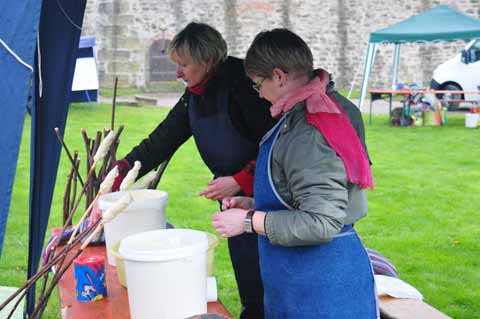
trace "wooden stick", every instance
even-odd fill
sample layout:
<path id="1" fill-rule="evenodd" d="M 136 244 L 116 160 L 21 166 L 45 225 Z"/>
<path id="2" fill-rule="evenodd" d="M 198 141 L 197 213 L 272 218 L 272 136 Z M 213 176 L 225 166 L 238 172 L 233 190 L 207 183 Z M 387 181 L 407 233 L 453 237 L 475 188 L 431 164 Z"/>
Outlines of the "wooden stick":
<path id="1" fill-rule="evenodd" d="M 46 272 L 50 270 L 62 257 L 65 254 L 72 250 L 72 248 L 86 236 L 88 232 L 97 227 L 101 220 L 99 220 L 90 226 L 83 232 L 69 245 L 65 245 L 63 249 L 55 255 L 56 256 L 50 260 L 46 265 L 42 266 L 40 270 L 33 276 L 28 280 L 15 292 L 3 302 L 0 306 L 0 311 L 17 296 L 24 290 L 32 286 L 38 279 L 40 277 Z"/>
<path id="2" fill-rule="evenodd" d="M 63 275 L 66 272 L 73 262 L 73 261 L 84 251 L 79 249 L 75 253 L 73 257 L 69 260 L 66 266 L 57 271 L 52 280 L 52 282 L 46 293 L 38 302 L 30 318 L 33 319 L 37 318 L 41 318 L 41 316 L 48 300 L 53 290 L 57 285 L 60 279 Z"/>
<path id="3" fill-rule="evenodd" d="M 74 171 L 72 185 L 70 193 L 69 205 L 67 213 L 67 218 L 75 201 L 77 193 L 77 187 L 79 168 L 80 159 L 79 158 L 78 151 L 76 150 L 75 149 L 73 157 L 75 169 Z M 66 226 L 71 226 L 71 221 L 70 223 Z M 73 187 L 73 191 L 72 188 L 72 186 Z"/>
<path id="4" fill-rule="evenodd" d="M 102 165 L 99 170 L 98 176 L 98 180 L 101 181 L 103 180 L 106 174 L 105 173 L 106 167 L 109 160 L 110 154 L 110 150 L 113 150 L 113 146 L 107 153 L 104 158 L 103 161 Z M 110 131 L 111 130 L 104 129 L 103 135 L 104 133 L 104 138 L 107 136 Z"/>
<path id="5" fill-rule="evenodd" d="M 90 168 L 90 169 L 87 176 L 87 184 L 83 187 L 79 197 L 75 205 L 70 213 L 69 218 L 68 220 L 70 221 L 72 219 L 73 215 L 79 204 L 81 200 L 83 194 L 85 194 L 86 190 L 86 186 L 88 186 L 89 182 L 94 171 L 97 163 L 95 161 Z M 112 142 L 112 145 L 110 145 L 110 149 L 112 147 L 114 143 L 117 139 L 118 138 L 118 134 L 117 134 Z M 87 212 L 86 210 L 85 214 Z M 88 206 L 87 209 L 88 211 Z"/>
<path id="6" fill-rule="evenodd" d="M 56 286 L 58 284 L 59 280 L 68 269 L 75 259 L 76 258 L 81 254 L 83 250 L 77 250 L 74 255 L 68 262 L 66 266 L 58 270 L 57 271 L 52 280 L 51 284 L 47 290 L 44 296 L 43 296 L 38 300 L 37 305 L 34 309 L 30 318 L 32 319 L 37 318 L 41 318 L 41 315 L 51 294 L 51 293 Z"/>
<path id="7" fill-rule="evenodd" d="M 53 256 L 47 264 L 45 265 L 21 287 L 8 298 L 0 305 L 0 310 L 1 310 L 25 289 L 28 289 L 37 282 L 39 278 L 49 271 L 53 266 L 60 261 L 59 265 L 59 269 L 61 269 L 68 253 L 72 250 L 74 244 L 76 244 L 92 230 L 100 224 L 100 219 L 88 227 L 77 237 L 70 238 L 69 243 L 57 254 L 54 253 L 65 231 L 66 224 L 71 221 L 73 215 L 81 200 L 82 195 L 85 193 L 98 161 L 94 161 L 91 166 L 88 172 L 86 182 L 83 187 L 79 197 L 62 228 L 60 233 L 58 242 L 54 245 Z M 67 263 L 69 264 L 57 273 L 60 275 L 53 277 L 57 279 L 53 281 L 52 284 L 39 302 L 39 308 L 35 311 L 35 315 L 44 311 L 40 309 L 45 306 L 45 304 L 59 279 L 77 256 L 79 255 L 92 239 L 94 237 L 90 236 L 88 240 L 81 247 L 75 255 L 76 256 Z M 85 130 L 82 128 L 82 134 L 87 145 L 89 140 Z M 104 227 L 102 226 L 95 229 L 95 235 Z M 109 151 L 117 140 L 118 134 L 110 147 Z M 84 214 L 84 216 L 88 214 L 88 209 Z M 87 157 L 89 154 L 87 151 Z"/>
<path id="8" fill-rule="evenodd" d="M 95 165 L 92 166 L 87 177 L 87 181 L 83 188 L 79 198 L 72 210 L 69 214 L 65 221 L 61 231 L 59 235 L 60 240 L 56 243 L 54 245 L 53 251 L 55 251 L 59 244 L 64 233 L 66 229 L 67 225 L 71 224 L 72 219 L 75 211 L 79 204 L 81 200 L 82 195 L 85 193 L 86 189 L 90 183 L 91 178 L 92 176 L 90 173 L 94 170 L 96 163 L 94 162 Z M 69 242 L 67 243 L 72 243 L 79 226 L 80 226 L 82 221 L 81 221 L 76 227 L 70 238 Z M 91 207 L 89 207 L 82 217 L 82 220 L 89 214 L 89 210 L 91 210 Z M 48 273 L 46 274 L 44 284 L 46 283 L 48 277 Z M 42 296 L 44 291 L 44 287 L 42 287 L 41 294 Z M 60 265 L 62 265 L 64 260 L 60 261 Z"/>
<path id="9" fill-rule="evenodd" d="M 56 286 L 63 275 L 68 269 L 76 258 L 82 253 L 95 237 L 102 231 L 104 223 L 99 219 L 93 226 L 96 228 L 84 242 L 81 246 L 79 250 L 75 253 L 75 256 L 68 261 L 67 265 L 62 268 L 64 260 L 66 260 L 66 253 L 60 263 L 59 269 L 53 278 L 50 286 L 45 295 L 40 298 L 39 299 L 38 305 L 32 314 L 32 318 L 40 318 L 46 306 L 46 304 L 53 290 Z M 90 231 L 93 227 L 89 227 Z"/>
<path id="10" fill-rule="evenodd" d="M 25 296 L 27 294 L 28 290 L 24 290 L 24 291 L 20 297 L 19 297 L 15 303 L 6 319 L 11 319 L 15 311 L 22 300 Z"/>
<path id="11" fill-rule="evenodd" d="M 91 184 L 91 180 L 93 175 L 95 171 L 95 168 L 99 159 L 95 160 L 91 166 L 87 176 L 86 183 L 83 188 L 78 199 L 68 217 L 66 222 L 65 222 L 60 234 L 60 238 L 64 234 L 67 222 L 68 224 L 72 220 L 74 213 L 80 202 L 83 194 L 87 193 L 87 189 Z M 80 223 L 78 223 L 73 232 L 70 238 L 69 242 L 71 242 L 75 236 L 78 229 L 81 224 L 86 217 L 88 217 L 95 201 L 96 201 L 100 194 L 97 195 L 90 203 L 82 217 Z M 113 143 L 119 138 L 117 133 L 112 141 L 107 152 L 111 150 Z M 84 135 L 84 140 L 86 140 L 86 132 L 83 128 L 82 133 L 83 137 Z M 58 243 L 54 246 L 56 250 Z"/>
<path id="12" fill-rule="evenodd" d="M 116 135 L 115 139 L 112 143 L 112 147 L 111 148 L 104 159 L 98 175 L 103 180 L 110 170 L 115 158 L 116 151 L 119 143 L 119 138 L 122 132 L 123 132 L 124 127 L 125 126 L 121 125 L 116 133 Z"/>
<path id="13" fill-rule="evenodd" d="M 84 142 L 86 150 L 86 158 L 87 172 L 89 168 L 90 168 L 92 160 L 92 156 L 90 153 L 90 139 L 87 134 L 86 130 L 83 128 L 82 127 L 81 132 Z"/>
<path id="14" fill-rule="evenodd" d="M 59 269 L 55 275 L 50 286 L 45 295 L 39 300 L 37 309 L 32 313 L 32 318 L 40 318 L 43 311 L 42 308 L 44 308 L 53 290 L 56 286 L 63 275 L 68 269 L 72 264 L 76 258 L 80 255 L 95 237 L 103 228 L 103 222 L 100 222 L 92 233 L 84 242 L 75 254 L 73 258 L 71 258 L 63 268 Z"/>
<path id="15" fill-rule="evenodd" d="M 81 131 L 84 142 L 86 153 L 86 169 L 88 173 L 93 161 L 93 156 L 91 152 L 90 146 L 91 140 L 88 136 L 86 131 L 83 127 Z M 88 207 L 89 199 L 89 192 L 88 185 L 84 185 L 87 187 L 84 187 L 85 191 L 86 199 L 86 208 Z"/>
<path id="16" fill-rule="evenodd" d="M 74 175 L 73 186 L 73 196 L 70 202 L 71 202 L 71 206 L 68 211 L 70 213 L 74 203 L 75 203 L 77 192 L 77 174 Z M 74 157 L 76 161 L 76 171 L 77 173 L 80 166 L 80 160 L 78 157 L 78 153 L 76 150 L 75 153 Z M 72 225 L 71 220 L 67 226 L 71 226 Z"/>
<path id="17" fill-rule="evenodd" d="M 91 210 L 92 210 L 94 204 L 99 197 L 101 193 L 97 193 L 95 197 L 91 202 L 84 213 L 71 236 L 70 240 L 72 240 L 77 232 L 80 225 L 83 221 L 89 215 Z M 87 181 L 89 181 L 94 171 L 97 164 L 97 162 L 94 162 L 90 168 L 90 170 L 87 177 Z M 110 151 L 117 139 L 119 134 L 117 133 L 114 140 L 113 140 L 109 150 Z M 79 201 L 76 202 L 79 203 L 79 202 L 81 198 L 79 198 Z M 82 189 L 85 190 L 85 187 Z M 73 212 L 70 214 L 73 215 Z M 71 220 L 71 216 L 69 216 L 70 218 Z"/>
<path id="18" fill-rule="evenodd" d="M 101 180 L 98 176 L 96 172 L 94 172 L 94 175 L 92 181 L 92 198 L 94 198 L 96 193 L 98 192 L 99 187 L 99 183 Z M 95 155 L 97 152 L 100 145 L 102 141 L 102 132 L 98 131 L 97 133 L 95 143 L 96 141 L 96 145 L 93 150 L 92 155 Z M 104 159 L 101 161 L 105 161 L 105 157 Z"/>
<path id="19" fill-rule="evenodd" d="M 89 187 L 89 191 L 86 204 L 87 208 L 89 206 L 95 197 L 95 195 L 97 192 L 97 180 L 98 180 L 95 169 L 94 171 L 93 169 L 92 177 L 90 181 Z M 93 158 L 96 153 L 100 145 L 102 140 L 102 136 L 100 131 L 97 131 L 95 139 L 92 143 L 91 154 Z"/>
<path id="20" fill-rule="evenodd" d="M 38 298 L 41 299 L 45 294 L 46 288 L 48 281 L 49 273 L 51 272 L 47 271 L 43 276 L 43 280 L 42 285 L 39 296 Z M 47 263 L 53 256 L 54 254 L 53 250 L 50 255 L 48 256 Z M 61 241 L 61 237 L 59 237 L 59 241 Z M 56 244 L 55 247 L 54 249 L 56 249 Z"/>
<path id="21" fill-rule="evenodd" d="M 80 193 L 79 197 L 75 203 L 67 219 L 66 223 L 68 223 L 72 220 L 74 213 L 78 207 L 79 203 L 80 204 L 82 197 L 86 192 L 86 188 L 88 187 L 89 182 L 88 182 L 91 177 L 91 174 L 92 170 L 90 170 L 88 175 L 87 176 L 87 182 Z M 64 226 L 62 230 L 62 234 L 63 234 L 65 227 L 65 223 Z M 88 210 L 88 207 L 87 208 Z"/>
<path id="22" fill-rule="evenodd" d="M 74 166 L 74 161 L 68 148 L 64 141 L 62 135 L 61 137 L 60 131 L 58 127 L 57 127 L 54 129 L 57 137 L 65 151 L 72 165 Z M 79 177 L 79 180 L 83 188 L 84 183 L 79 174 L 77 169 L 77 171 L 76 172 Z"/>
<path id="23" fill-rule="evenodd" d="M 40 319 L 44 309 L 53 289 L 58 283 L 61 277 L 65 271 L 61 271 L 63 265 L 68 254 L 70 250 L 64 253 L 57 263 L 58 268 L 57 272 L 52 279 L 51 283 L 50 288 L 45 291 L 46 284 L 48 279 L 49 272 L 46 272 L 44 276 L 44 280 L 42 288 L 41 293 L 38 299 L 39 301 L 39 317 Z M 95 229 L 94 233 L 90 235 L 81 247 L 79 253 L 78 250 L 76 256 L 69 261 L 65 269 L 66 270 L 71 265 L 73 261 L 88 245 L 92 241 L 93 235 L 103 228 L 102 223 L 99 224 L 98 220 L 94 225 Z M 87 229 L 83 232 L 81 238 L 85 237 L 94 227 L 87 227 Z M 72 239 L 74 235 L 73 232 L 67 245 L 72 243 Z M 32 315 L 36 313 L 35 309 Z M 58 244 L 61 240 L 60 236 Z M 56 244 L 54 249 L 55 250 L 57 246 Z M 55 255 L 53 250 L 52 255 Z M 36 318 L 33 315 L 32 318 Z M 80 221 L 79 225 L 82 223 Z M 41 300 L 45 300 L 44 302 Z M 73 245 L 70 246 L 73 247 Z"/>
<path id="24" fill-rule="evenodd" d="M 72 167 L 67 177 L 67 182 L 66 184 L 65 191 L 63 199 L 63 223 L 64 225 L 67 218 L 69 213 L 70 201 L 70 197 L 71 185 L 73 177 L 74 172 L 74 168 Z"/>
<path id="25" fill-rule="evenodd" d="M 66 267 L 62 267 L 66 258 L 66 254 L 70 252 L 75 244 L 76 244 L 92 230 L 95 228 L 95 235 L 101 230 L 103 226 L 96 228 L 99 224 L 100 220 L 97 221 L 92 225 L 86 228 L 78 237 L 72 236 L 67 245 L 56 255 L 55 251 L 65 231 L 67 223 L 72 219 L 73 215 L 81 200 L 82 195 L 85 193 L 94 171 L 97 161 L 94 161 L 91 166 L 88 172 L 86 182 L 79 197 L 62 228 L 60 233 L 58 242 L 54 244 L 53 255 L 47 263 L 21 287 L 8 298 L 0 305 L 0 310 L 2 309 L 24 290 L 29 288 L 37 282 L 39 278 L 49 271 L 57 263 L 59 263 L 59 269 L 58 276 L 56 275 L 51 285 L 44 295 L 42 290 L 43 297 L 39 302 L 38 306 L 34 313 L 34 316 L 43 313 L 42 307 L 44 307 L 53 289 L 63 274 L 68 268 L 76 257 L 79 255 L 92 239 L 92 235 L 76 253 L 74 258 L 69 261 Z M 86 131 L 82 128 L 82 134 L 84 137 L 84 141 L 89 142 L 88 136 L 86 135 Z M 84 216 L 89 213 L 87 209 Z M 111 144 L 109 152 L 110 150 L 114 143 Z M 115 136 L 115 142 L 118 136 Z M 89 154 L 87 151 L 87 157 Z"/>
<path id="26" fill-rule="evenodd" d="M 93 183 L 94 175 L 93 177 L 94 172 L 93 170 L 91 179 L 89 179 L 88 186 L 86 190 L 86 199 L 85 206 L 87 209 L 93 199 L 92 191 Z M 91 139 L 90 142 L 89 149 L 88 147 L 88 152 L 90 153 L 92 160 L 92 161 L 90 164 L 90 168 L 92 167 L 93 163 L 94 152 L 93 151 L 95 147 L 95 139 Z"/>
<path id="27" fill-rule="evenodd" d="M 102 140 L 102 133 L 99 131 L 97 131 L 96 134 L 95 139 L 92 145 L 92 151 L 91 153 L 93 157 L 96 153 L 97 152 Z"/>
<path id="28" fill-rule="evenodd" d="M 104 222 L 102 220 L 96 227 L 94 231 L 91 234 L 84 242 L 81 246 L 80 249 L 83 251 L 98 234 L 102 231 L 104 226 Z"/>
<path id="29" fill-rule="evenodd" d="M 68 217 L 67 220 L 64 224 L 60 233 L 60 238 L 62 237 L 65 231 L 66 227 L 67 224 L 70 223 L 73 217 L 75 211 L 80 203 L 83 194 L 85 194 L 87 188 L 92 175 L 92 172 L 95 170 L 96 162 L 94 162 L 91 167 L 87 176 L 87 181 L 82 190 L 78 199 Z M 92 207 L 89 206 L 82 217 L 83 220 L 89 213 L 89 210 L 91 210 L 93 206 L 93 200 L 92 203 Z M 73 232 L 70 238 L 69 242 L 71 242 L 72 241 L 74 237 L 74 233 Z M 54 246 L 54 251 L 58 245 L 58 243 Z M 77 227 L 80 225 L 78 223 Z"/>
<path id="30" fill-rule="evenodd" d="M 73 240 L 80 227 L 83 222 L 90 214 L 91 210 L 92 210 L 94 205 L 100 196 L 100 194 L 98 193 L 85 212 L 82 216 L 80 220 L 75 227 L 73 232 L 71 235 L 68 243 L 71 243 Z"/>
<path id="31" fill-rule="evenodd" d="M 156 176 L 154 180 L 150 183 L 149 188 L 150 189 L 156 189 L 161 178 L 171 158 L 171 157 L 169 158 L 160 164 L 157 170 Z"/>
<path id="32" fill-rule="evenodd" d="M 118 77 L 115 77 L 114 90 L 113 94 L 112 107 L 111 127 L 112 132 L 114 129 L 115 116 L 116 104 L 117 93 L 118 81 Z"/>

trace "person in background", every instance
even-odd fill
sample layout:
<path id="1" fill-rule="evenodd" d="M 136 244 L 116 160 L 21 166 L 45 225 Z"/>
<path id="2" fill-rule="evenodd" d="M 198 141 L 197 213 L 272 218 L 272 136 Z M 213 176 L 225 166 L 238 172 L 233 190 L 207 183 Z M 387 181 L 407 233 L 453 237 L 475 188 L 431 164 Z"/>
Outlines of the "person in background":
<path id="1" fill-rule="evenodd" d="M 219 32 L 207 24 L 192 22 L 176 35 L 169 45 L 170 58 L 177 64 L 177 77 L 185 82 L 187 88 L 179 101 L 154 131 L 121 160 L 116 163 L 120 173 L 114 184 L 113 190 L 117 190 L 121 182 L 136 160 L 142 163 L 139 178 L 167 159 L 184 143 L 193 136 L 201 157 L 215 178 L 198 194 L 212 200 L 218 200 L 240 194 L 251 196 L 253 192 L 254 161 L 257 156 L 260 139 L 275 123 L 269 112 L 269 102 L 261 99 L 252 87 L 253 83 L 246 75 L 242 59 L 227 56 L 227 45 Z M 256 234 L 243 234 L 228 239 L 229 250 L 243 308 L 240 318 L 263 319 L 263 289 L 259 271 Z"/>
<path id="2" fill-rule="evenodd" d="M 258 34 L 248 50 L 245 60 L 246 71 L 255 84 L 260 95 L 272 103 L 271 115 L 280 120 L 262 139 L 256 165 L 254 185 L 254 198 L 244 197 L 225 198 L 222 204 L 224 211 L 212 214 L 212 225 L 222 237 L 234 237 L 244 233 L 259 233 L 260 268 L 264 287 L 265 318 L 378 319 L 378 310 L 372 269 L 367 253 L 354 228 L 354 224 L 367 214 L 366 188 L 374 188 L 368 155 L 364 143 L 363 123 L 359 111 L 353 111 L 352 104 L 329 88 L 330 76 L 324 69 L 314 70 L 312 53 L 306 43 L 296 34 L 286 29 L 276 29 Z"/>

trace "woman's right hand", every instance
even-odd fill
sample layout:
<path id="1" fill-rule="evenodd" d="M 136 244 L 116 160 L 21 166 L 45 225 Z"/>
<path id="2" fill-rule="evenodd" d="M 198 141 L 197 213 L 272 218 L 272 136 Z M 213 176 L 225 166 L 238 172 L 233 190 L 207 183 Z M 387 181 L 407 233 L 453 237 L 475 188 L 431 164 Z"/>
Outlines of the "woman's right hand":
<path id="1" fill-rule="evenodd" d="M 102 218 L 102 212 L 100 208 L 99 209 L 98 204 L 99 203 L 95 202 L 93 208 L 92 206 L 92 211 L 89 217 L 88 226 L 89 226 L 93 225 L 96 221 Z"/>
<path id="2" fill-rule="evenodd" d="M 254 205 L 254 200 L 252 197 L 236 196 L 234 197 L 225 197 L 222 201 L 222 210 L 225 210 L 233 208 L 239 208 L 247 210 L 249 209 L 253 209 Z"/>

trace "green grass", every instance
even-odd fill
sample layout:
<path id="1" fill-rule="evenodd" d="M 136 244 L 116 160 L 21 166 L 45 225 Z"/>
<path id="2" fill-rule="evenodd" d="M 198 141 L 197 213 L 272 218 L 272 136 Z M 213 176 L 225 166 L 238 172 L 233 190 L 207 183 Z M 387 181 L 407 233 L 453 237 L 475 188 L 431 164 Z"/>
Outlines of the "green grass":
<path id="1" fill-rule="evenodd" d="M 356 89 L 358 90 L 353 90 L 351 94 L 350 99 L 358 99 L 360 96 L 360 90 Z M 350 91 L 350 89 L 339 89 L 338 92 L 344 96 L 347 97 Z"/>
<path id="2" fill-rule="evenodd" d="M 358 89 L 354 89 L 351 94 L 350 99 L 359 99 L 360 97 L 360 90 Z M 347 98 L 350 91 L 350 89 L 338 89 L 338 92 Z M 394 94 L 393 96 L 393 100 L 396 101 L 403 101 L 403 100 L 405 96 L 400 94 Z M 368 92 L 366 98 L 369 98 Z"/>
<path id="3" fill-rule="evenodd" d="M 144 93 L 144 89 L 137 88 L 131 87 L 133 88 L 117 88 L 117 96 L 134 95 Z M 113 97 L 114 89 L 112 88 L 100 88 L 100 96 L 109 98 Z"/>
<path id="4" fill-rule="evenodd" d="M 369 215 L 356 226 L 366 246 L 383 253 L 396 265 L 402 279 L 418 288 L 423 294 L 427 302 L 454 318 L 476 318 L 480 310 L 479 268 L 480 236 L 480 202 L 477 195 L 480 191 L 479 146 L 480 130 L 464 129 L 463 115 L 451 115 L 447 127 L 420 127 L 398 128 L 387 127 L 387 116 L 374 116 L 373 125 L 366 125 L 368 147 L 373 163 L 375 190 L 369 192 Z M 168 192 L 170 199 L 167 211 L 168 220 L 179 227 L 189 227 L 213 232 L 210 223 L 210 214 L 218 209 L 217 204 L 197 196 L 197 192 L 205 187 L 211 176 L 199 157 L 193 141 L 189 140 L 174 156 L 158 188 Z M 27 262 L 28 240 L 28 220 L 30 120 L 27 116 L 21 147 L 2 257 L 0 261 L 0 286 L 19 286 L 24 282 Z M 118 106 L 116 123 L 125 125 L 118 154 L 124 155 L 143 138 L 164 118 L 168 111 L 157 108 L 133 108 Z M 90 135 L 110 123 L 110 108 L 104 104 L 91 108 L 84 104 L 71 105 L 64 139 L 71 149 L 78 149 L 84 154 L 80 130 L 84 126 Z M 215 256 L 215 273 L 219 286 L 219 296 L 230 311 L 237 317 L 240 309 L 233 272 L 231 267 L 225 238 L 221 240 Z M 61 205 L 68 167 L 67 158 L 62 154 L 49 227 L 61 225 Z M 60 318 L 58 296 L 53 295 L 44 318 Z"/>
<path id="5" fill-rule="evenodd" d="M 151 82 L 147 84 L 146 89 L 149 92 L 156 92 L 171 93 L 184 92 L 185 88 L 183 84 L 178 81 L 161 81 L 159 82 Z"/>

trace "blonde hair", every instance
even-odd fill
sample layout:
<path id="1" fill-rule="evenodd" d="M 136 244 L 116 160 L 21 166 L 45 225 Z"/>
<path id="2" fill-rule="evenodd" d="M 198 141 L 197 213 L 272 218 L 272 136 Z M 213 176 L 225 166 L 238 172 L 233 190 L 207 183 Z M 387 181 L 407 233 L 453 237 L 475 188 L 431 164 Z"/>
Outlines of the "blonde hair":
<path id="1" fill-rule="evenodd" d="M 170 43 L 168 51 L 170 56 L 174 53 L 181 56 L 191 58 L 195 64 L 212 63 L 213 68 L 214 67 L 227 58 L 227 45 L 221 34 L 215 29 L 207 24 L 191 22 L 183 30 L 178 33 Z"/>

